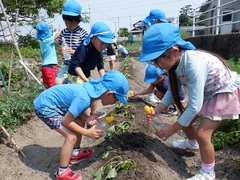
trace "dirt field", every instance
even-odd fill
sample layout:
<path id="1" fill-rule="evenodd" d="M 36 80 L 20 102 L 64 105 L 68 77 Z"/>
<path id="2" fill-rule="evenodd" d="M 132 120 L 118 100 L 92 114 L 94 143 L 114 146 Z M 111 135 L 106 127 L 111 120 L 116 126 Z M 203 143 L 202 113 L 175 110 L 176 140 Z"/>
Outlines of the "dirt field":
<path id="1" fill-rule="evenodd" d="M 84 136 L 81 147 L 91 147 L 96 151 L 92 157 L 72 166 L 73 170 L 79 173 L 83 176 L 83 180 L 90 180 L 94 179 L 93 174 L 108 160 L 102 160 L 101 156 L 108 146 L 116 149 L 116 153 L 111 156 L 120 155 L 124 160 L 131 159 L 135 161 L 137 165 L 136 169 L 124 170 L 120 171 L 115 179 L 120 180 L 172 180 L 185 179 L 194 175 L 198 171 L 200 160 L 199 151 L 194 152 L 176 149 L 169 147 L 168 142 L 173 139 L 178 138 L 185 138 L 181 131 L 172 137 L 167 142 L 163 142 L 154 135 L 154 129 L 146 123 L 146 116 L 143 110 L 144 103 L 139 97 L 134 100 L 129 101 L 131 112 L 135 117 L 131 120 L 133 125 L 126 133 L 116 136 L 109 140 L 99 139 L 90 145 Z M 5 138 L 0 144 L 0 180 L 33 180 L 54 179 L 54 174 L 58 168 L 60 148 L 63 142 L 63 138 L 57 133 L 51 130 L 37 118 L 33 118 L 28 121 L 28 123 L 15 131 L 10 133 L 27 157 L 23 158 L 19 153 L 18 155 Z M 216 152 L 216 177 L 220 180 L 236 180 L 240 179 L 240 174 L 236 172 L 237 162 L 239 159 L 239 152 L 232 148 L 229 148 Z M 147 86 L 143 81 L 144 73 L 144 63 L 138 63 L 134 57 L 130 61 L 133 67 L 129 68 L 129 82 L 132 90 L 137 90 Z M 109 112 L 114 111 L 115 105 L 105 107 L 99 106 L 99 109 Z M 161 117 L 163 121 L 171 123 L 177 120 L 177 115 L 169 118 Z M 123 60 L 116 61 L 116 69 L 121 69 Z M 116 124 L 126 119 L 121 116 L 116 116 Z M 92 75 L 97 77 L 96 72 Z M 108 63 L 105 68 L 108 69 Z"/>

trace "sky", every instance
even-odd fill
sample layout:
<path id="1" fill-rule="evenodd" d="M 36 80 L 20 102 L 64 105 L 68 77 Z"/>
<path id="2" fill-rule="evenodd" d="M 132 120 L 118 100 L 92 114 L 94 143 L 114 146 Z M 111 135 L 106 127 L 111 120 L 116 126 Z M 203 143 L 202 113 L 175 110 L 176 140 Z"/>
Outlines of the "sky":
<path id="1" fill-rule="evenodd" d="M 102 21 L 106 23 L 110 28 L 113 33 L 117 34 L 119 29 L 124 27 L 129 30 L 134 29 L 132 25 L 140 20 L 142 20 L 149 15 L 150 10 L 155 9 L 160 9 L 164 11 L 167 18 L 176 18 L 179 16 L 181 8 L 191 4 L 193 9 L 197 9 L 208 0 L 117 0 L 76 0 L 81 4 L 82 8 L 82 15 L 90 16 L 90 23 L 80 23 L 80 26 L 84 28 L 89 32 L 90 32 L 91 27 L 95 22 Z M 66 27 L 62 19 L 61 13 L 54 18 L 46 20 L 52 27 L 58 31 L 60 31 Z M 25 26 L 25 27 L 20 28 L 20 34 L 24 35 L 29 33 L 30 31 L 34 33 L 33 28 Z"/>
<path id="2" fill-rule="evenodd" d="M 191 5 L 194 9 L 199 7 L 207 0 L 117 0 L 76 0 L 81 4 L 82 8 L 82 14 L 85 14 L 90 17 L 91 21 L 90 24 L 79 23 L 84 28 L 89 32 L 92 25 L 96 22 L 101 21 L 105 22 L 110 28 L 115 33 L 121 28 L 125 27 L 129 29 L 133 29 L 132 25 L 140 20 L 142 20 L 149 15 L 150 10 L 155 9 L 160 9 L 164 11 L 167 17 L 174 17 L 174 18 L 178 17 L 180 9 L 186 5 Z M 56 29 L 63 29 L 65 26 L 62 20 L 61 15 L 51 22 Z"/>

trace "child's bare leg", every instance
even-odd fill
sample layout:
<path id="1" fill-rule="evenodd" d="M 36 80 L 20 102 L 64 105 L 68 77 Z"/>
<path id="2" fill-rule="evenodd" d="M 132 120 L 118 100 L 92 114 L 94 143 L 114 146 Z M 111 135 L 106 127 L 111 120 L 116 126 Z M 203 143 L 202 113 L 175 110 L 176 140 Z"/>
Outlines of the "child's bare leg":
<path id="1" fill-rule="evenodd" d="M 113 59 L 112 61 L 109 61 L 110 70 L 114 70 L 115 66 Z"/>
<path id="2" fill-rule="evenodd" d="M 215 153 L 213 145 L 211 141 L 211 139 L 212 135 L 222 122 L 223 121 L 212 121 L 207 118 L 203 118 L 196 131 L 196 138 L 199 145 L 201 157 L 202 162 L 206 164 L 209 164 L 214 162 L 215 160 Z"/>
<path id="3" fill-rule="evenodd" d="M 62 126 L 58 129 L 55 130 L 62 135 L 65 139 L 65 140 L 62 146 L 60 154 L 60 166 L 65 167 L 69 165 L 69 163 L 73 148 L 77 141 L 77 135 L 73 132 L 63 126 Z"/>

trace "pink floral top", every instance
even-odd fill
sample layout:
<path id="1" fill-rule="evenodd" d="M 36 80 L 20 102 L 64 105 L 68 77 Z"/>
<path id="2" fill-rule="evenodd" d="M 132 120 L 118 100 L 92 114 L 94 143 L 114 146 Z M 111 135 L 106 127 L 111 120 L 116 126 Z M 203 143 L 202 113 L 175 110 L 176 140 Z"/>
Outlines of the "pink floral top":
<path id="1" fill-rule="evenodd" d="M 182 126 L 188 126 L 192 120 L 200 111 L 202 107 L 204 101 L 212 98 L 215 94 L 219 93 L 228 92 L 234 92 L 240 85 L 240 77 L 237 73 L 232 71 L 223 65 L 223 64 L 217 57 L 205 52 L 200 51 L 196 50 L 184 50 L 182 54 L 179 64 L 175 72 L 178 78 L 179 87 L 182 85 L 187 87 L 189 100 L 188 101 L 188 105 L 185 111 L 180 117 L 178 121 Z M 164 97 L 162 101 L 167 106 L 171 104 L 173 100 L 171 93 L 171 89 L 169 89 Z"/>

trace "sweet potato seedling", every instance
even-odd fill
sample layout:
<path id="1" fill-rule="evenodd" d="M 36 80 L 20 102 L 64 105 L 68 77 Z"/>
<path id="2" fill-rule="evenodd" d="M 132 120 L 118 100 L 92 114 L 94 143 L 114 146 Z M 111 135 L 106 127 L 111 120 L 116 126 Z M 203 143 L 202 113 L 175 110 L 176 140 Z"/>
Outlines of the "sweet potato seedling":
<path id="1" fill-rule="evenodd" d="M 131 159 L 123 160 L 124 159 L 120 156 L 114 156 L 101 167 L 98 170 L 94 175 L 95 179 L 95 180 L 99 180 L 106 179 L 104 180 L 115 178 L 117 176 L 117 172 L 124 169 L 124 170 L 128 170 L 132 167 L 136 168 L 136 166 L 137 166 L 135 161 Z"/>

